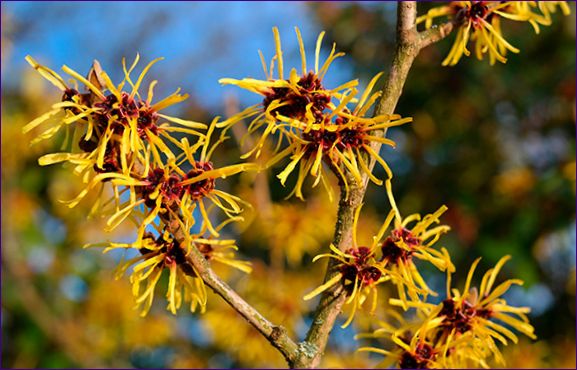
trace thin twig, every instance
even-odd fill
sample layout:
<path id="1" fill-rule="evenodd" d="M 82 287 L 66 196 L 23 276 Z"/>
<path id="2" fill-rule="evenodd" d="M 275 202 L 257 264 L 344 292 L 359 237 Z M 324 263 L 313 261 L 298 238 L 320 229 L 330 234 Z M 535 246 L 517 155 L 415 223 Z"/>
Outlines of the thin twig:
<path id="1" fill-rule="evenodd" d="M 445 38 L 449 34 L 451 33 L 454 27 L 453 22 L 447 22 L 438 26 L 434 26 L 427 30 L 419 33 L 420 39 L 420 50 Z"/>

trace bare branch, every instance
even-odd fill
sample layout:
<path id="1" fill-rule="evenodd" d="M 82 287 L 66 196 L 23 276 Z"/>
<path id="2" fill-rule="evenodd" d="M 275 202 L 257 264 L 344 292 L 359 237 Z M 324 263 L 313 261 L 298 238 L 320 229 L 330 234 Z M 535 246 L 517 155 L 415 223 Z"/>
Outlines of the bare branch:
<path id="1" fill-rule="evenodd" d="M 420 43 L 420 50 L 426 47 L 443 39 L 451 33 L 454 27 L 453 22 L 447 22 L 439 26 L 435 25 L 431 28 L 427 30 L 420 33 L 419 35 L 421 40 Z"/>
<path id="2" fill-rule="evenodd" d="M 416 6 L 416 1 L 399 1 L 397 8 L 397 36 L 399 37 L 398 41 L 402 42 L 408 40 L 402 40 L 401 33 L 414 29 L 416 22 L 416 17 L 417 13 Z"/>

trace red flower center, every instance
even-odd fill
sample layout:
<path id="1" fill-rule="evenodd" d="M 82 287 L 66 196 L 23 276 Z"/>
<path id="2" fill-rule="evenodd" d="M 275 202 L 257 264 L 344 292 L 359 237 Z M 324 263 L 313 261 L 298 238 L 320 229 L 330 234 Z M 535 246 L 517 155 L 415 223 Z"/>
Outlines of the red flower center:
<path id="1" fill-rule="evenodd" d="M 412 249 L 418 247 L 421 243 L 420 239 L 412 235 L 411 231 L 405 228 L 400 228 L 392 231 L 391 236 L 386 238 L 381 246 L 382 256 L 382 260 L 397 264 L 408 261 L 412 258 L 413 250 L 407 250 L 398 246 L 397 243 L 402 241 Z"/>
<path id="2" fill-rule="evenodd" d="M 361 147 L 365 142 L 364 137 L 364 133 L 358 129 L 347 128 L 339 131 L 339 142 L 338 146 L 342 149 L 345 149 L 350 147 L 355 148 Z"/>
<path id="3" fill-rule="evenodd" d="M 370 260 L 373 255 L 370 249 L 366 247 L 360 247 L 355 249 L 351 248 L 346 252 L 354 257 L 351 262 L 347 264 L 343 264 L 340 269 L 344 280 L 354 281 L 357 280 L 361 282 L 362 286 L 368 286 L 378 281 L 382 275 L 382 272 L 377 268 L 371 265 L 371 261 Z M 354 287 L 350 286 L 350 290 Z"/>
<path id="4" fill-rule="evenodd" d="M 405 351 L 402 355 L 399 363 L 399 367 L 403 369 L 424 369 L 428 368 L 428 362 L 436 356 L 436 352 L 434 351 L 433 347 L 428 344 L 424 343 L 418 343 L 414 353 L 412 353 Z"/>
<path id="5" fill-rule="evenodd" d="M 486 1 L 476 1 L 469 7 L 462 7 L 458 5 L 454 5 L 454 13 L 456 13 L 456 20 L 461 24 L 465 24 L 470 21 L 475 28 L 481 26 L 481 20 L 485 20 L 490 23 L 492 17 L 495 13 L 489 13 L 489 8 L 486 4 Z"/>
<path id="6" fill-rule="evenodd" d="M 209 194 L 214 190 L 215 186 L 215 178 L 208 178 L 193 183 L 187 186 L 186 190 L 190 195 L 193 200 L 198 200 L 203 198 Z M 194 162 L 194 168 L 188 172 L 184 179 L 188 179 L 196 177 L 207 171 L 213 170 L 213 164 L 210 162 Z"/>
<path id="7" fill-rule="evenodd" d="M 154 208 L 156 205 L 156 198 L 152 199 L 153 193 L 159 188 L 159 193 L 158 197 L 160 197 L 164 206 L 171 207 L 176 207 L 183 194 L 184 189 L 180 184 L 181 178 L 174 174 L 167 175 L 164 170 L 160 168 L 154 168 L 149 174 L 146 180 L 149 184 L 144 186 L 139 187 L 141 197 L 145 199 L 145 204 L 150 208 Z"/>
<path id="8" fill-rule="evenodd" d="M 456 302 L 450 298 L 442 302 L 443 306 L 438 316 L 445 316 L 442 325 L 450 332 L 453 328 L 460 333 L 465 333 L 471 329 L 471 322 L 474 317 L 489 318 L 491 315 L 491 311 L 486 309 L 478 309 L 465 300 L 460 307 L 457 307 Z"/>
<path id="9" fill-rule="evenodd" d="M 280 101 L 282 106 L 271 111 L 272 115 L 279 114 L 288 117 L 298 119 L 305 119 L 306 109 L 308 104 L 312 103 L 311 110 L 314 117 L 318 119 L 322 119 L 323 113 L 330 101 L 330 96 L 321 92 L 323 88 L 320 79 L 312 72 L 300 78 L 297 84 L 297 88 L 298 92 L 286 87 L 273 87 L 270 92 L 266 93 L 263 101 L 263 105 L 266 110 L 273 101 Z"/>
<path id="10" fill-rule="evenodd" d="M 311 130 L 307 132 L 302 132 L 302 138 L 309 142 L 306 147 L 306 156 L 315 156 L 317 152 L 321 145 L 323 153 L 329 151 L 332 147 L 337 138 L 337 134 L 335 132 L 329 131 L 323 128 L 316 130 Z"/>

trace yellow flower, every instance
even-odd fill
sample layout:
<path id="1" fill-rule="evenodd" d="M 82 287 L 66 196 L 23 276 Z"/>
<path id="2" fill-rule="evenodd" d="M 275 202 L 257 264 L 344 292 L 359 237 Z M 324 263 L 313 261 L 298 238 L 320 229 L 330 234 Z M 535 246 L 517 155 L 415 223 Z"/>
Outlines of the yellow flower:
<path id="1" fill-rule="evenodd" d="M 160 111 L 187 98 L 188 94 L 180 95 L 179 90 L 167 97 L 153 104 L 153 89 L 158 81 L 154 81 L 149 85 L 147 99 L 142 99 L 139 89 L 146 74 L 153 65 L 162 58 L 155 59 L 146 66 L 134 82 L 130 75 L 139 61 L 138 55 L 128 70 L 123 58 L 124 80 L 115 86 L 96 61 L 87 79 L 65 65 L 62 70 L 74 78 L 75 87 L 71 87 L 54 71 L 37 63 L 33 58 L 27 55 L 26 60 L 49 81 L 63 91 L 62 103 L 53 104 L 53 109 L 29 123 L 22 129 L 25 133 L 44 123 L 50 127 L 35 138 L 32 143 L 52 137 L 65 127 L 67 135 L 63 148 L 70 146 L 67 140 L 72 140 L 73 152 L 50 154 L 39 159 L 40 164 L 45 165 L 65 161 L 89 163 L 93 165 L 94 171 L 101 173 L 119 172 L 127 175 L 138 169 L 139 163 L 151 161 L 158 166 L 163 162 L 161 153 L 169 159 L 175 156 L 164 141 L 180 145 L 171 135 L 174 131 L 200 137 L 204 136 L 194 129 L 206 129 L 206 124 L 186 120 L 161 114 Z M 89 92 L 80 94 L 78 84 L 83 84 Z M 123 90 L 127 83 L 130 87 L 129 92 Z M 175 123 L 177 127 L 172 126 L 167 122 Z M 161 119 L 168 121 L 161 124 Z"/>
<path id="2" fill-rule="evenodd" d="M 391 280 L 396 286 L 402 306 L 406 309 L 407 293 L 413 300 L 418 300 L 417 294 L 426 294 L 436 295 L 428 286 L 420 274 L 413 260 L 414 258 L 429 262 L 442 271 L 454 272 L 454 268 L 447 250 L 443 247 L 440 252 L 432 247 L 441 236 L 450 230 L 449 226 L 441 225 L 430 228 L 434 224 L 439 223 L 439 218 L 447 209 L 446 205 L 441 207 L 434 213 L 421 218 L 420 214 L 412 214 L 405 218 L 401 217 L 392 193 L 391 181 L 387 179 L 386 184 L 387 192 L 392 209 L 375 238 L 381 247 L 383 266 L 391 276 Z M 385 239 L 385 234 L 394 219 L 394 226 L 389 234 Z"/>
<path id="3" fill-rule="evenodd" d="M 305 49 L 299 29 L 295 27 L 300 49 L 302 74 L 298 73 L 296 69 L 292 67 L 287 80 L 285 73 L 283 55 L 278 29 L 274 26 L 273 30 L 276 47 L 276 53 L 268 68 L 263 56 L 259 51 L 266 80 L 259 80 L 251 78 L 238 79 L 225 78 L 218 80 L 222 84 L 232 84 L 265 97 L 262 103 L 248 108 L 229 120 L 222 122 L 219 127 L 225 127 L 245 118 L 253 118 L 248 128 L 248 135 L 263 130 L 259 135 L 259 139 L 253 149 L 246 153 L 245 157 L 255 154 L 259 156 L 267 137 L 278 132 L 279 136 L 277 147 L 281 145 L 283 140 L 288 134 L 283 125 L 277 125 L 278 116 L 304 120 L 308 117 L 322 120 L 325 110 L 332 106 L 331 98 L 340 96 L 340 91 L 356 86 L 357 80 L 350 81 L 334 89 L 326 89 L 323 85 L 323 79 L 333 61 L 345 53 L 335 53 L 336 46 L 334 45 L 327 59 L 319 68 L 321 44 L 325 33 L 321 32 L 317 40 L 315 54 L 314 71 L 308 69 L 307 65 Z M 275 77 L 275 64 L 277 72 L 279 77 Z"/>
<path id="4" fill-rule="evenodd" d="M 539 33 L 539 25 L 548 25 L 552 24 L 551 13 L 556 12 L 556 7 L 560 7 L 564 15 L 570 14 L 570 9 L 566 2 L 562 1 L 462 1 L 453 1 L 449 5 L 433 8 L 427 14 L 417 18 L 417 23 L 424 22 L 427 29 L 433 25 L 433 18 L 448 16 L 458 27 L 456 39 L 448 55 L 442 63 L 444 65 L 456 65 L 463 55 L 469 56 L 470 52 L 467 48 L 470 39 L 475 42 L 475 55 L 480 60 L 488 53 L 491 66 L 497 61 L 504 63 L 508 60 L 504 57 L 508 51 L 519 53 L 518 49 L 513 46 L 503 37 L 501 29 L 501 18 L 517 21 L 527 21 L 532 25 L 536 33 Z M 536 7 L 541 13 L 533 12 Z"/>
<path id="5" fill-rule="evenodd" d="M 500 28 L 499 16 L 496 11 L 508 7 L 508 3 L 497 2 L 475 1 L 456 1 L 450 3 L 450 5 L 431 10 L 427 15 L 418 18 L 417 24 L 425 20 L 427 29 L 432 25 L 432 18 L 447 15 L 451 16 L 454 22 L 458 23 L 458 29 L 455 41 L 448 55 L 442 63 L 444 66 L 457 64 L 462 55 L 469 56 L 470 52 L 467 48 L 467 44 L 471 38 L 475 43 L 475 55 L 480 61 L 487 52 L 492 66 L 496 60 L 503 63 L 507 62 L 504 56 L 507 50 L 516 53 L 520 51 L 503 38 Z"/>
<path id="6" fill-rule="evenodd" d="M 523 281 L 516 279 L 510 279 L 494 287 L 497 276 L 503 266 L 511 257 L 505 256 L 499 260 L 494 268 L 488 270 L 482 278 L 479 290 L 469 289 L 475 269 L 481 259 L 479 258 L 472 264 L 462 293 L 455 289 L 450 289 L 450 273 L 448 274 L 447 289 L 447 299 L 441 303 L 441 309 L 437 316 L 444 317 L 443 325 L 445 333 L 456 335 L 470 331 L 475 335 L 490 343 L 489 348 L 495 347 L 491 342 L 494 338 L 505 345 L 508 339 L 517 344 L 518 339 L 516 335 L 504 325 L 496 323 L 490 319 L 496 319 L 531 338 L 536 339 L 533 328 L 526 315 L 531 310 L 526 307 L 517 307 L 509 306 L 501 296 L 513 285 L 522 285 Z M 496 359 L 500 360 L 501 356 L 498 351 L 494 351 Z"/>
<path id="7" fill-rule="evenodd" d="M 246 261 L 240 261 L 235 258 L 234 251 L 239 250 L 234 240 L 217 240 L 210 237 L 208 238 L 199 238 L 194 240 L 194 242 L 199 251 L 203 254 L 208 261 L 213 261 L 236 268 L 237 269 L 246 273 L 251 273 L 252 269 L 251 264 Z"/>
<path id="8" fill-rule="evenodd" d="M 326 257 L 335 259 L 339 261 L 337 268 L 338 272 L 323 284 L 304 296 L 304 300 L 309 300 L 340 282 L 344 285 L 348 295 L 348 298 L 345 303 L 352 304 L 350 315 L 341 328 L 345 328 L 351 323 L 358 308 L 360 308 L 366 299 L 372 294 L 371 312 L 375 311 L 377 303 L 377 292 L 376 285 L 388 280 L 382 265 L 376 256 L 377 248 L 377 244 L 375 241 L 370 248 L 365 246 L 358 246 L 357 239 L 357 228 L 361 207 L 358 207 L 355 213 L 353 228 L 353 245 L 346 252 L 342 252 L 331 243 L 330 250 L 335 253 L 321 254 L 316 256 L 313 261 Z"/>
<path id="9" fill-rule="evenodd" d="M 304 297 L 306 301 L 330 288 L 340 282 L 348 289 L 349 298 L 346 303 L 353 303 L 352 310 L 349 318 L 343 326 L 350 324 L 356 311 L 370 294 L 374 294 L 370 312 L 374 312 L 377 294 L 376 285 L 382 282 L 389 280 L 396 286 L 403 308 L 408 309 L 410 302 L 419 300 L 418 295 L 437 295 L 427 285 L 418 270 L 413 260 L 415 258 L 429 262 L 442 271 L 454 272 L 454 268 L 446 249 L 442 248 L 438 251 L 432 247 L 443 233 L 447 232 L 450 228 L 445 225 L 428 228 L 433 224 L 439 222 L 439 217 L 447 208 L 443 206 L 436 213 L 425 216 L 421 221 L 420 215 L 414 214 L 402 219 L 392 195 L 391 182 L 387 179 L 386 186 L 392 208 L 373 241 L 370 247 L 359 246 L 357 242 L 357 226 L 361 207 L 356 209 L 353 225 L 353 245 L 344 253 L 331 244 L 330 248 L 333 253 L 317 255 L 312 262 L 325 257 L 334 258 L 340 262 L 337 266 L 338 273 Z M 395 218 L 395 226 L 388 237 L 384 237 L 391 224 Z M 412 227 L 407 226 L 416 221 Z M 407 291 L 411 299 L 407 299 Z"/>
<path id="10" fill-rule="evenodd" d="M 279 132 L 278 139 L 272 159 L 267 162 L 268 167 L 290 156 L 291 161 L 278 176 L 284 186 L 288 177 L 298 166 L 298 176 L 294 189 L 289 195 L 303 199 L 302 186 L 308 174 L 314 177 L 313 188 L 322 182 L 332 200 L 332 191 L 325 178 L 323 160 L 349 191 L 349 181 L 345 173 L 348 170 L 359 183 L 361 179 L 361 173 L 367 173 L 374 183 L 383 184 L 371 172 L 364 156 L 376 158 L 391 178 L 391 172 L 385 161 L 369 146 L 374 141 L 394 146 L 394 141 L 373 134 L 375 131 L 409 122 L 411 118 L 400 119 L 399 115 L 380 115 L 371 119 L 365 115 L 380 96 L 380 92 L 370 94 L 381 74 L 374 77 L 363 94 L 357 101 L 356 79 L 329 90 L 323 87 L 322 81 L 331 62 L 343 53 L 335 53 L 335 45 L 327 59 L 319 70 L 320 48 L 324 33 L 319 34 L 315 56 L 315 71 L 308 71 L 304 46 L 298 27 L 296 31 L 301 52 L 302 72 L 301 76 L 294 67 L 288 79 L 284 79 L 284 66 L 278 29 L 273 28 L 277 50 L 269 71 L 262 57 L 267 80 L 244 79 L 240 80 L 228 79 L 220 79 L 222 84 L 233 84 L 264 96 L 263 103 L 249 108 L 225 121 L 219 123 L 219 127 L 229 127 L 242 119 L 253 117 L 247 131 L 247 136 L 261 130 L 255 147 L 243 156 L 245 158 L 253 154 L 259 157 L 268 136 Z M 352 102 L 358 103 L 354 109 L 350 110 L 347 105 Z M 278 67 L 278 78 L 274 77 L 274 65 Z"/>
<path id="11" fill-rule="evenodd" d="M 180 155 L 166 164 L 157 165 L 144 162 L 140 177 L 134 173 L 132 177 L 117 173 L 104 173 L 95 175 L 87 186 L 69 205 L 74 207 L 93 187 L 102 186 L 102 181 L 109 181 L 114 190 L 111 199 L 103 204 L 94 204 L 101 214 L 112 214 L 107 222 L 107 229 L 112 230 L 126 219 L 132 217 L 142 234 L 145 227 L 153 222 L 157 216 L 167 221 L 180 218 L 179 213 L 184 220 L 181 226 L 186 230 L 190 230 L 195 224 L 194 212 L 198 208 L 205 223 L 212 235 L 219 236 L 212 224 L 209 215 L 213 206 L 206 207 L 205 198 L 215 206 L 223 211 L 228 218 L 236 220 L 242 219 L 237 217 L 243 210 L 242 205 L 250 205 L 239 198 L 216 188 L 215 181 L 247 170 L 256 169 L 256 165 L 243 163 L 215 169 L 210 159 L 216 149 L 227 137 L 221 136 L 211 147 L 211 138 L 218 116 L 211 125 L 204 138 L 191 146 L 186 138 L 181 139 L 180 146 L 183 151 Z M 112 207 L 111 211 L 105 207 Z"/>
<path id="12" fill-rule="evenodd" d="M 221 210 L 231 219 L 237 220 L 242 218 L 237 217 L 243 210 L 242 205 L 250 207 L 248 203 L 236 196 L 215 188 L 215 180 L 219 178 L 223 179 L 232 175 L 251 170 L 259 170 L 258 165 L 250 163 L 240 163 L 219 168 L 215 168 L 211 161 L 212 155 L 221 143 L 227 139 L 224 130 L 219 138 L 211 146 L 211 138 L 218 121 L 219 117 L 216 117 L 211 124 L 201 147 L 195 145 L 190 146 L 186 138 L 182 138 L 183 158 L 177 163 L 181 168 L 185 163 L 192 168 L 186 173 L 181 172 L 182 179 L 178 184 L 185 189 L 181 200 L 180 207 L 183 215 L 190 215 L 198 207 L 209 230 L 214 236 L 218 236 L 218 232 L 213 227 L 209 217 L 209 208 L 204 205 L 204 198 L 208 199 L 212 204 Z M 199 157 L 195 159 L 196 150 L 200 150 Z"/>
<path id="13" fill-rule="evenodd" d="M 390 139 L 378 136 L 373 132 L 410 122 L 413 118 L 402 118 L 398 115 L 379 115 L 372 118 L 364 116 L 380 96 L 382 92 L 371 92 L 382 73 L 378 73 L 370 82 L 361 97 L 356 100 L 357 90 L 352 89 L 342 95 L 340 102 L 337 106 L 329 109 L 319 123 L 316 118 L 309 116 L 307 121 L 279 115 L 278 120 L 287 123 L 293 130 L 289 135 L 293 142 L 285 149 L 274 156 L 266 165 L 271 166 L 290 154 L 292 160 L 278 176 L 283 185 L 299 163 L 298 177 L 293 191 L 289 196 L 294 195 L 303 200 L 302 187 L 306 177 L 309 173 L 315 178 L 314 187 L 321 181 L 332 199 L 332 192 L 324 178 L 322 162 L 326 163 L 331 171 L 336 174 L 348 194 L 350 186 L 345 171 L 349 172 L 357 183 L 361 183 L 361 176 L 364 172 L 376 185 L 381 185 L 382 181 L 375 177 L 369 167 L 367 157 L 371 157 L 381 164 L 390 179 L 393 175 L 388 165 L 371 146 L 372 141 L 395 147 L 395 143 Z M 346 105 L 352 101 L 356 101 L 355 109 L 351 110 Z"/>
<path id="14" fill-rule="evenodd" d="M 169 273 L 169 280 L 166 296 L 168 303 L 167 309 L 174 314 L 181 306 L 183 302 L 190 302 L 190 311 L 195 312 L 198 307 L 204 312 L 207 296 L 205 287 L 187 256 L 192 248 L 197 248 L 208 261 L 220 263 L 233 267 L 247 273 L 251 272 L 250 262 L 235 260 L 233 251 L 237 249 L 234 240 L 217 240 L 210 237 L 206 238 L 202 236 L 206 231 L 205 224 L 197 234 L 186 233 L 185 241 L 181 244 L 174 240 L 169 231 L 153 224 L 154 233 L 147 231 L 140 234 L 135 242 L 129 244 L 123 243 L 109 243 L 105 249 L 104 253 L 114 249 L 137 250 L 141 255 L 130 259 L 120 265 L 117 270 L 117 278 L 124 274 L 127 269 L 132 266 L 132 271 L 130 278 L 133 288 L 133 294 L 136 300 L 136 308 L 140 308 L 142 317 L 147 314 L 152 304 L 154 297 L 155 287 L 166 269 Z M 227 220 L 215 228 L 219 230 L 231 221 Z M 87 245 L 86 247 L 100 245 Z"/>
<path id="15" fill-rule="evenodd" d="M 498 14 L 505 18 L 520 21 L 529 21 L 537 34 L 541 31 L 539 25 L 550 26 L 552 23 L 551 13 L 555 13 L 557 9 L 555 8 L 559 7 L 564 15 L 568 15 L 572 12 L 566 1 L 512 1 L 507 3 L 510 5 L 502 11 L 497 11 Z M 539 10 L 540 12 L 536 12 L 533 10 Z"/>
<path id="16" fill-rule="evenodd" d="M 409 323 L 397 312 L 391 310 L 387 310 L 388 317 L 393 319 L 397 323 L 392 323 L 384 321 L 377 321 L 380 328 L 371 333 L 362 333 L 355 336 L 355 339 L 368 338 L 384 338 L 393 342 L 394 347 L 388 350 L 375 347 L 362 347 L 357 350 L 361 352 L 371 352 L 381 354 L 385 356 L 385 360 L 379 364 L 379 368 L 389 368 L 395 363 L 402 369 L 413 369 L 436 368 L 440 367 L 438 363 L 439 358 L 447 355 L 443 348 L 440 347 L 434 336 L 436 328 L 440 319 L 427 319 L 421 322 Z"/>
<path id="17" fill-rule="evenodd" d="M 507 280 L 494 287 L 497 275 L 510 256 L 505 256 L 498 262 L 494 268 L 488 270 L 483 277 L 479 289 L 471 288 L 472 279 L 480 258 L 473 263 L 467 277 L 462 293 L 455 289 L 451 289 L 451 274 L 449 270 L 447 281 L 447 299 L 437 305 L 418 301 L 411 302 L 407 304 L 425 313 L 430 321 L 436 323 L 435 336 L 450 355 L 440 359 L 442 367 L 469 366 L 479 366 L 488 367 L 487 361 L 492 355 L 500 366 L 506 365 L 495 341 L 507 345 L 509 339 L 517 344 L 518 338 L 508 326 L 536 340 L 534 329 L 531 325 L 526 315 L 531 310 L 526 307 L 514 307 L 507 304 L 506 300 L 501 297 L 513 284 L 522 285 L 522 281 L 515 279 Z M 390 303 L 394 305 L 408 305 L 396 299 L 391 299 Z M 492 320 L 497 319 L 500 323 Z"/>
<path id="18" fill-rule="evenodd" d="M 135 249 L 142 255 L 130 259 L 118 266 L 116 277 L 120 278 L 129 267 L 133 266 L 130 281 L 132 285 L 132 292 L 136 300 L 135 309 L 140 309 L 142 317 L 147 314 L 154 300 L 155 290 L 157 284 L 166 269 L 169 273 L 169 280 L 166 296 L 168 303 L 167 309 L 176 315 L 176 310 L 181 307 L 182 302 L 190 302 L 190 311 L 195 312 L 198 307 L 204 312 L 206 301 L 206 289 L 201 279 L 197 277 L 197 273 L 186 257 L 187 252 L 171 237 L 169 231 L 164 231 L 156 238 L 153 233 L 146 232 L 132 244 L 112 243 L 103 252 L 115 249 Z"/>
<path id="19" fill-rule="evenodd" d="M 120 201 L 119 194 L 124 191 L 117 183 L 127 186 L 140 185 L 139 181 L 148 176 L 150 167 L 162 167 L 164 162 L 161 152 L 168 161 L 174 161 L 175 157 L 164 140 L 180 146 L 180 142 L 170 136 L 174 132 L 180 132 L 198 137 L 201 143 L 204 135 L 194 129 L 206 129 L 205 124 L 184 120 L 159 113 L 163 109 L 186 99 L 188 95 L 182 95 L 177 92 L 156 103 L 152 104 L 153 90 L 157 81 L 153 81 L 149 86 L 147 99 L 142 99 L 138 90 L 147 72 L 160 58 L 149 63 L 134 82 L 130 75 L 139 61 L 138 55 L 128 70 L 123 59 L 124 79 L 118 86 L 113 85 L 108 76 L 96 61 L 87 79 L 66 66 L 62 69 L 74 79 L 75 87 L 69 87 L 62 77 L 50 69 L 39 64 L 29 55 L 26 59 L 37 71 L 63 92 L 62 102 L 53 105 L 52 110 L 32 121 L 22 129 L 26 133 L 42 124 L 48 127 L 33 140 L 32 144 L 52 137 L 62 130 L 66 131 L 63 149 L 70 147 L 71 152 L 63 152 L 44 155 L 39 160 L 39 165 L 46 165 L 62 162 L 69 162 L 73 167 L 73 172 L 81 177 L 86 186 L 76 198 L 67 202 L 70 207 L 74 207 L 94 188 L 101 195 L 107 182 L 112 184 L 112 192 L 117 205 Z M 99 213 L 102 205 L 100 198 L 92 209 L 91 214 Z M 78 84 L 83 84 L 89 92 L 80 94 Z M 161 118 L 182 127 L 175 127 L 166 122 L 160 123 Z M 122 91 L 127 83 L 130 87 L 129 92 Z M 136 202 L 134 194 L 131 194 L 131 203 Z"/>

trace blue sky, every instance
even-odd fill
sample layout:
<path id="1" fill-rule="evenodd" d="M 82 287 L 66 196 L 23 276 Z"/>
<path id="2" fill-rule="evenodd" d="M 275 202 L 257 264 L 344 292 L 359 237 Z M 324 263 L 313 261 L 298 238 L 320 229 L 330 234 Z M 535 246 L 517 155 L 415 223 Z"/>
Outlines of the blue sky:
<path id="1" fill-rule="evenodd" d="M 258 98 L 233 87 L 221 87 L 217 79 L 224 77 L 262 77 L 263 73 L 257 51 L 261 49 L 267 59 L 274 55 L 272 26 L 279 26 L 287 66 L 300 66 L 297 40 L 294 31 L 295 25 L 301 29 L 311 63 L 316 39 L 321 30 L 307 4 L 298 2 L 91 2 L 2 2 L 4 26 L 15 37 L 10 54 L 3 69 L 3 85 L 14 88 L 18 83 L 20 72 L 29 65 L 23 59 L 28 54 L 57 71 L 64 63 L 83 74 L 87 71 L 93 59 L 98 59 L 104 67 L 117 81 L 120 77 L 120 61 L 124 55 L 130 60 L 138 51 L 142 57 L 142 64 L 160 56 L 166 57 L 152 71 L 151 76 L 159 81 L 157 93 L 159 97 L 180 87 L 198 100 L 200 104 L 219 114 L 225 94 L 233 93 L 240 97 L 243 106 L 258 103 Z M 348 59 L 344 56 L 332 66 L 326 80 L 327 86 L 335 86 L 352 77 Z M 326 42 L 326 50 L 331 46 Z"/>

